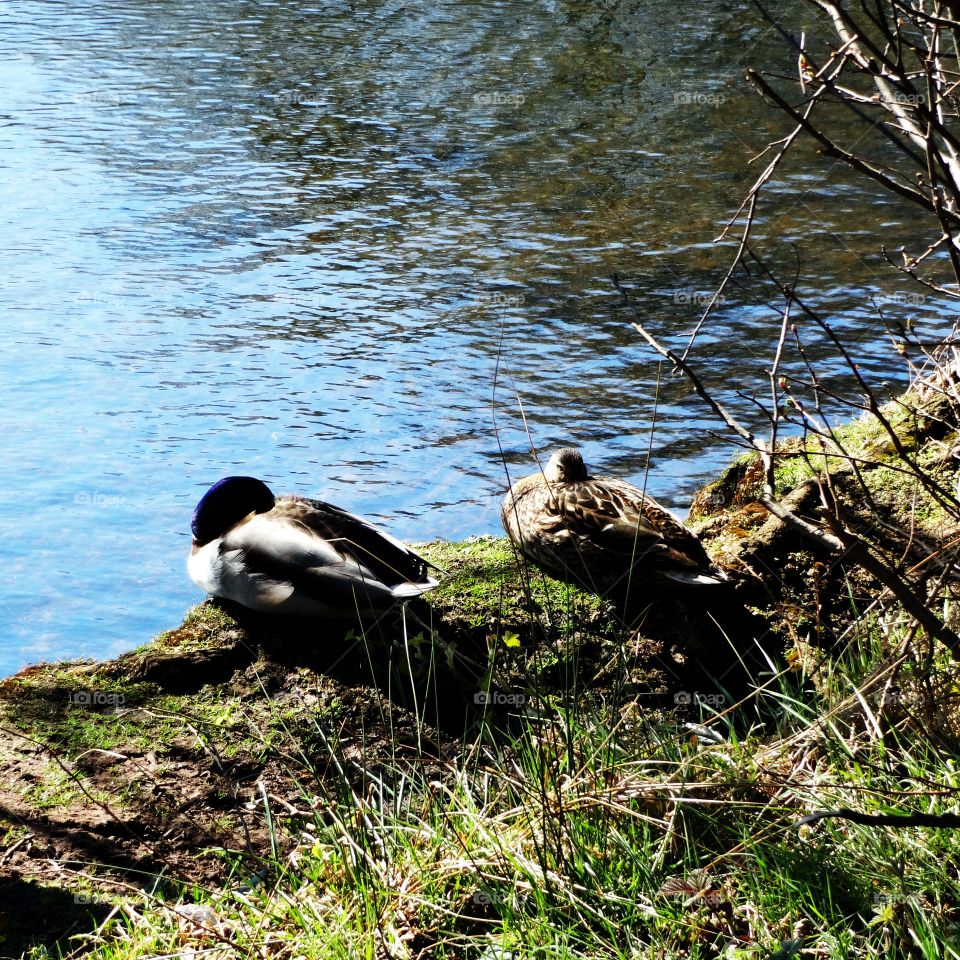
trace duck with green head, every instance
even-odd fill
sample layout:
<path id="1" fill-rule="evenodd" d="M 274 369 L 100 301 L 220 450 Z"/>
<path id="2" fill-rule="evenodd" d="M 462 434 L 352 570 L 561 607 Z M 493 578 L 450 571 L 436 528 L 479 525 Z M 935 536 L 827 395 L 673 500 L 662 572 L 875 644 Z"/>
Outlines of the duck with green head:
<path id="1" fill-rule="evenodd" d="M 192 518 L 193 541 L 187 567 L 193 581 L 212 596 L 228 599 L 261 612 L 319 617 L 348 617 L 384 610 L 430 591 L 438 582 L 428 575 L 430 564 L 380 528 L 329 503 L 294 495 L 275 496 L 261 480 L 244 476 L 230 476 L 215 483 L 198 503 Z"/>

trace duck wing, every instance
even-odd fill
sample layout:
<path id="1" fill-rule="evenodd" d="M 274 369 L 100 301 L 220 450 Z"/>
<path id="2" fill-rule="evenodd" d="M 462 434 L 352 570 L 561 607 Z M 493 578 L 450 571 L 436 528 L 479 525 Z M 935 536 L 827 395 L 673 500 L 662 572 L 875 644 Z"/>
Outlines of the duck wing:
<path id="1" fill-rule="evenodd" d="M 435 585 L 428 572 L 432 565 L 390 534 L 371 523 L 330 503 L 298 496 L 285 496 L 278 499 L 273 512 L 283 519 L 298 526 L 327 544 L 347 560 L 357 563 L 388 587 L 395 588 L 404 584 L 423 585 Z"/>
<path id="2" fill-rule="evenodd" d="M 363 610 L 383 610 L 400 601 L 421 595 L 438 584 L 427 575 L 428 563 L 368 522 L 321 502 L 291 497 L 277 500 L 272 510 L 246 518 L 205 549 L 215 548 L 216 554 L 207 560 L 212 575 L 197 580 L 212 594 L 233 599 L 254 609 L 312 615 L 336 615 Z"/>
<path id="3" fill-rule="evenodd" d="M 655 500 L 624 481 L 597 478 L 582 482 L 566 484 L 554 489 L 556 519 L 574 536 L 582 550 L 588 544 L 606 553 L 614 554 L 634 562 L 646 562 L 655 566 L 677 567 L 690 570 L 711 569 L 712 565 L 699 540 Z"/>

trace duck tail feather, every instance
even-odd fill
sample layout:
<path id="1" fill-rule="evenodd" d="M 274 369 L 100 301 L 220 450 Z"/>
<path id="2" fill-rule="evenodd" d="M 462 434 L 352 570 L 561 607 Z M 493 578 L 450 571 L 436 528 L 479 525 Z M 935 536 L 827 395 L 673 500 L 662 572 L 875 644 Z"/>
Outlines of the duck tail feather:
<path id="1" fill-rule="evenodd" d="M 408 582 L 399 584 L 391 588 L 391 592 L 394 598 L 400 600 L 411 599 L 420 596 L 436 587 L 439 581 L 430 578 L 420 583 L 412 583 Z"/>
<path id="2" fill-rule="evenodd" d="M 668 570 L 663 571 L 663 575 L 671 580 L 690 585 L 717 585 L 727 582 L 729 578 L 721 571 L 716 569 L 709 572 L 700 571 Z"/>

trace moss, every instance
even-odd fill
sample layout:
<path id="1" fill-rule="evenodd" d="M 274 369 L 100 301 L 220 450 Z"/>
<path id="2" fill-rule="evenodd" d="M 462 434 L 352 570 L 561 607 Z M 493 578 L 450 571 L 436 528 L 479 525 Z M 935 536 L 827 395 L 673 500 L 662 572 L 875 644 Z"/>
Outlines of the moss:
<path id="1" fill-rule="evenodd" d="M 761 494 L 763 477 L 759 457 L 754 453 L 747 453 L 738 457 L 725 469 L 717 480 L 704 486 L 694 499 L 688 519 L 694 523 L 727 510 L 742 506 L 757 499 Z"/>
<path id="2" fill-rule="evenodd" d="M 834 426 L 831 442 L 814 435 L 786 438 L 778 444 L 774 476 L 777 497 L 784 497 L 808 479 L 828 472 L 835 478 L 854 473 L 854 463 L 869 491 L 889 509 L 909 509 L 903 519 L 934 532 L 951 518 L 905 469 L 898 446 L 929 475 L 951 491 L 957 462 L 945 455 L 959 439 L 945 427 L 942 409 L 923 405 L 909 393 L 903 398 L 885 404 L 880 412 L 897 438 L 896 443 L 878 416 L 867 411 L 853 420 Z M 710 530 L 708 519 L 747 508 L 761 499 L 765 479 L 759 455 L 750 452 L 736 459 L 717 480 L 704 487 L 694 500 L 689 518 L 703 530 Z M 744 535 L 756 525 L 744 522 Z"/>
<path id="3" fill-rule="evenodd" d="M 428 603 L 446 617 L 473 627 L 484 627 L 496 638 L 505 638 L 508 633 L 527 632 L 533 627 L 542 628 L 545 616 L 553 630 L 564 635 L 590 625 L 592 629 L 617 626 L 610 602 L 544 575 L 521 559 L 508 539 L 489 536 L 470 538 L 461 542 L 436 541 L 418 546 L 418 550 L 444 573 L 439 587 L 427 595 Z"/>
<path id="4" fill-rule="evenodd" d="M 145 646 L 152 646 L 185 650 L 205 647 L 223 631 L 239 627 L 236 620 L 224 609 L 216 604 L 206 601 L 189 610 L 180 626 L 172 630 L 166 631 Z"/>

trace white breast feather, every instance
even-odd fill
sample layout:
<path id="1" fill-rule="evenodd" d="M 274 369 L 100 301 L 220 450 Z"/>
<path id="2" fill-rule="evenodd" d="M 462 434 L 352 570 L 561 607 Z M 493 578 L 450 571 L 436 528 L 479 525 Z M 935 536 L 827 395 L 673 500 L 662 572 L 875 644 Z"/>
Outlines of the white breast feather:
<path id="1" fill-rule="evenodd" d="M 400 584 L 392 589 L 381 583 L 371 570 L 350 555 L 339 552 L 336 546 L 298 523 L 258 514 L 237 526 L 223 537 L 204 546 L 191 555 L 187 564 L 191 578 L 209 594 L 234 600 L 253 609 L 275 611 L 282 606 L 289 613 L 321 614 L 335 612 L 322 602 L 324 582 L 338 594 L 361 583 L 367 596 L 381 595 L 380 606 L 387 606 L 391 600 L 407 599 L 421 594 L 437 584 L 432 578 L 423 584 Z M 308 574 L 316 581 L 315 596 L 304 595 L 282 576 L 285 569 L 297 572 L 297 580 Z M 258 556 L 268 558 L 268 569 L 261 571 L 252 566 Z M 405 550 L 403 544 L 388 538 Z"/>

